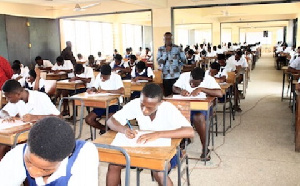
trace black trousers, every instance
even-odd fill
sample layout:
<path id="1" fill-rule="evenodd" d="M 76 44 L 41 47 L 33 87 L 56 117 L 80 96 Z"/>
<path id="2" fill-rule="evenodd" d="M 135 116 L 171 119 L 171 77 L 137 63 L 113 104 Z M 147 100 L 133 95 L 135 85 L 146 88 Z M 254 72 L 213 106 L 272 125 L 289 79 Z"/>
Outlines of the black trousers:
<path id="1" fill-rule="evenodd" d="M 174 84 L 177 80 L 178 78 L 174 79 L 163 79 L 163 83 L 164 95 L 166 97 L 173 94 L 172 88 Z"/>

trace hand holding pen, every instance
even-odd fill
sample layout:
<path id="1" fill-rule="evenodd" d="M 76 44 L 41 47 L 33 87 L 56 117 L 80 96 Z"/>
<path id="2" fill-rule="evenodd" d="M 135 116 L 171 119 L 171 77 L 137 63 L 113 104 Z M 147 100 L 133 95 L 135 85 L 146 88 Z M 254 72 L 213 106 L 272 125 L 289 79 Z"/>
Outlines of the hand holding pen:
<path id="1" fill-rule="evenodd" d="M 137 132 L 138 131 L 134 130 L 133 129 L 129 121 L 130 120 L 127 120 L 127 124 L 129 127 L 130 128 L 126 128 L 125 133 L 126 137 L 131 139 L 135 138 L 135 137 L 137 133 Z"/>

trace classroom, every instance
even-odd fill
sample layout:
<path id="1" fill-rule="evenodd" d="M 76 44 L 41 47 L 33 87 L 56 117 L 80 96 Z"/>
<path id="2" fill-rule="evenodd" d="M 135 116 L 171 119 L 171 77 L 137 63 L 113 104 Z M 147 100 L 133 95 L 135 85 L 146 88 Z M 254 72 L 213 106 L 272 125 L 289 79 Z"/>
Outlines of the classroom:
<path id="1" fill-rule="evenodd" d="M 212 185 L 300 185 L 300 179 L 297 173 L 300 167 L 300 26 L 300 2 L 295 0 L 62 0 L 0 0 L 0 185 L 68 185 L 72 186 L 91 185 L 123 186 L 138 185 L 146 186 L 159 185 L 169 186 Z"/>

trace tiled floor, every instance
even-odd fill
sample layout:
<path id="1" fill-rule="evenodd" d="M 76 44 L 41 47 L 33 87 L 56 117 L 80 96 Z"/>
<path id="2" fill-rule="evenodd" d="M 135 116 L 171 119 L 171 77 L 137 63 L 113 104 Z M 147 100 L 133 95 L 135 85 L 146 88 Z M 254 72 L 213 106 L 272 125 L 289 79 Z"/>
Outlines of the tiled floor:
<path id="1" fill-rule="evenodd" d="M 202 150 L 198 135 L 195 137 L 192 144 L 188 146 L 188 151 L 190 158 L 190 173 L 191 185 L 197 186 L 202 185 L 276 185 L 280 186 L 285 185 L 300 185 L 300 177 L 298 172 L 300 169 L 300 155 L 294 151 L 294 131 L 291 121 L 292 115 L 288 107 L 288 101 L 281 102 L 282 76 L 282 72 L 274 69 L 274 60 L 270 54 L 265 54 L 258 61 L 255 69 L 252 73 L 247 92 L 246 99 L 241 101 L 241 107 L 244 112 L 238 113 L 231 129 L 227 132 L 224 138 L 220 133 L 215 139 L 215 149 L 212 153 L 212 159 L 206 166 L 198 159 Z M 151 181 L 150 171 L 144 170 L 141 175 L 141 186 L 158 185 Z M 107 164 L 101 163 L 99 170 L 99 185 L 105 185 L 105 180 Z M 136 177 L 135 170 L 131 170 L 131 185 L 135 185 Z M 83 139 L 89 138 L 89 128 L 84 126 Z M 176 186 L 177 175 L 176 171 L 172 171 L 170 175 Z M 220 113 L 219 130 L 223 129 L 222 128 L 221 114 Z M 182 180 L 186 186 L 185 180 Z"/>

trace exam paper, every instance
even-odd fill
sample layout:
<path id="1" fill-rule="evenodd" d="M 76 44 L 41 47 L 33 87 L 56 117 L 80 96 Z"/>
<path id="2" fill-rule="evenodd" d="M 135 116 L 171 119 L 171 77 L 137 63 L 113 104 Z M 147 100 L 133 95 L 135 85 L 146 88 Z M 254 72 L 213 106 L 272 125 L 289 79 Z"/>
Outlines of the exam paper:
<path id="1" fill-rule="evenodd" d="M 117 133 L 111 145 L 125 147 L 164 147 L 171 146 L 171 138 L 160 138 L 156 140 L 148 142 L 144 144 L 141 144 L 137 143 L 137 139 L 142 135 L 144 134 L 151 133 L 151 131 L 138 131 L 138 133 L 135 138 L 131 139 L 127 138 L 124 133 Z"/>
<path id="2" fill-rule="evenodd" d="M 90 94 L 86 92 L 85 92 L 83 96 L 81 94 L 80 96 L 78 95 L 71 96 L 76 98 L 79 97 L 85 97 L 83 98 L 93 97 L 100 96 L 98 97 L 105 96 L 118 95 L 120 94 L 106 93 L 94 93 Z"/>
<path id="3" fill-rule="evenodd" d="M 21 126 L 27 124 L 20 120 L 15 120 L 15 122 L 3 122 L 3 119 L 0 119 L 0 130 L 2 130 L 18 126 Z"/>
<path id="4" fill-rule="evenodd" d="M 65 83 L 82 83 L 82 81 L 81 80 L 77 80 L 73 81 L 70 82 L 69 79 L 64 79 L 66 80 L 61 80 L 57 82 Z"/>
<path id="5" fill-rule="evenodd" d="M 177 99 L 196 99 L 194 98 L 199 99 L 206 99 L 206 95 L 202 94 L 197 95 L 199 96 L 187 96 L 175 95 L 174 94 L 172 98 Z"/>

